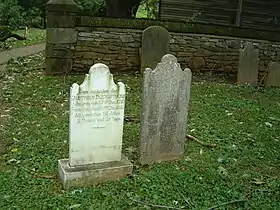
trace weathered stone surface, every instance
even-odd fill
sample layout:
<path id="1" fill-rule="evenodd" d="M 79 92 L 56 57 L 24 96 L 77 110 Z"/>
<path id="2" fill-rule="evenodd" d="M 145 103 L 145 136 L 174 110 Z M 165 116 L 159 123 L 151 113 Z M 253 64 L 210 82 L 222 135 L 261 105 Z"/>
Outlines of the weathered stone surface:
<path id="1" fill-rule="evenodd" d="M 113 162 L 96 164 L 81 166 L 73 167 L 69 166 L 69 159 L 63 159 L 58 161 L 58 165 L 59 175 L 61 181 L 64 189 L 67 189 L 71 187 L 84 187 L 93 186 L 103 182 L 110 181 L 116 181 L 127 176 L 127 175 L 131 174 L 133 170 L 133 166 L 129 160 L 122 154 L 121 160 Z"/>
<path id="2" fill-rule="evenodd" d="M 240 50 L 239 63 L 238 69 L 237 82 L 238 84 L 242 84 L 257 85 L 258 83 L 258 71 L 259 65 L 258 67 L 259 55 L 259 51 L 256 49 L 254 47 L 252 43 L 253 42 L 247 42 L 244 49 Z"/>
<path id="3" fill-rule="evenodd" d="M 76 26 L 76 14 L 72 14 L 64 13 L 61 14 L 61 12 L 48 12 L 47 15 L 47 28 L 75 28 Z"/>
<path id="4" fill-rule="evenodd" d="M 73 56 L 74 50 L 74 46 L 64 45 L 55 45 L 50 44 L 46 45 L 46 57 L 49 58 L 72 58 Z"/>
<path id="5" fill-rule="evenodd" d="M 278 62 L 271 62 L 268 67 L 268 74 L 265 80 L 265 85 L 266 87 L 273 86 L 280 86 L 280 63 Z"/>
<path id="6" fill-rule="evenodd" d="M 133 57 L 129 57 L 127 60 L 127 64 L 131 64 L 140 65 L 140 61 L 139 57 L 135 57 L 137 56 Z"/>
<path id="7" fill-rule="evenodd" d="M 190 63 L 189 67 L 194 70 L 204 69 L 206 66 L 206 62 L 204 58 L 202 57 L 193 57 L 190 62 Z"/>
<path id="8" fill-rule="evenodd" d="M 159 26 L 151 26 L 143 31 L 142 37 L 141 58 L 141 69 L 142 73 L 146 68 L 155 68 L 156 66 L 160 61 L 162 57 L 168 53 L 169 49 L 169 35 L 168 31 L 164 28 Z"/>
<path id="9" fill-rule="evenodd" d="M 77 32 L 75 29 L 69 28 L 47 28 L 46 31 L 47 40 L 47 44 L 67 44 L 76 43 L 77 39 Z"/>
<path id="10" fill-rule="evenodd" d="M 184 144 L 186 131 L 188 110 L 188 104 L 190 95 L 191 75 L 190 69 L 182 70 L 175 56 L 168 54 L 161 59 L 161 61 L 154 70 L 147 68 L 144 73 L 144 77 L 142 97 L 141 122 L 140 147 L 140 153 L 139 162 L 142 164 L 151 164 L 160 161 L 176 159 L 182 156 L 184 152 Z"/>
<path id="11" fill-rule="evenodd" d="M 204 68 L 212 72 L 221 71 L 224 69 L 231 69 L 231 73 L 237 74 L 239 51 L 243 39 L 227 37 L 212 36 L 192 34 L 171 33 L 169 38 L 173 40 L 169 48 L 170 52 L 178 57 L 182 66 L 190 66 L 190 58 L 195 57 L 201 57 L 205 59 L 207 66 Z M 139 50 L 141 43 L 142 32 L 139 30 L 123 30 L 112 28 L 94 28 L 94 29 L 87 27 L 82 28 L 78 27 L 79 33 L 76 49 L 76 52 L 86 52 L 82 54 L 87 58 L 94 60 L 102 59 L 106 54 L 116 54 L 119 56 L 115 60 L 124 60 L 129 57 L 137 57 L 140 59 L 142 53 Z M 259 71 L 262 71 L 266 69 L 269 62 L 279 60 L 280 54 L 280 44 L 272 42 L 252 40 L 254 46 L 258 47 L 259 51 Z M 140 66 L 139 63 L 130 62 L 123 64 L 115 64 L 114 67 L 117 71 L 124 71 L 133 69 L 140 70 Z M 134 42 L 125 43 L 121 41 L 120 35 L 130 35 L 134 38 Z M 75 62 L 79 62 L 82 57 L 75 57 Z M 181 43 L 175 42 L 179 39 Z M 186 43 L 182 43 L 184 39 Z"/>
<path id="12" fill-rule="evenodd" d="M 70 104 L 69 159 L 63 159 L 58 161 L 59 174 L 64 188 L 76 186 L 77 187 L 93 185 L 110 180 L 117 180 L 124 177 L 132 172 L 133 166 L 125 156 L 121 154 L 122 148 L 122 142 L 124 115 L 125 99 L 125 85 L 121 82 L 115 83 L 109 69 L 105 64 L 97 63 L 90 68 L 89 74 L 86 74 L 84 81 L 81 85 L 74 83 L 70 90 Z"/>
<path id="13" fill-rule="evenodd" d="M 134 37 L 133 39 L 132 35 L 120 35 L 120 37 L 121 41 L 125 43 L 134 42 Z"/>
<path id="14" fill-rule="evenodd" d="M 71 71 L 72 69 L 72 65 L 73 61 L 72 59 L 62 58 L 46 58 L 46 69 L 45 74 L 48 75 L 57 75 L 66 73 Z"/>
<path id="15" fill-rule="evenodd" d="M 82 165 L 115 161 L 120 161 L 121 155 L 124 113 L 125 97 L 125 88 L 124 84 L 120 82 L 116 85 L 113 80 L 113 76 L 106 65 L 98 63 L 92 66 L 88 75 L 86 75 L 84 82 L 80 85 L 74 83 L 71 88 L 70 95 L 70 149 L 69 153 L 70 159 L 70 166 Z"/>

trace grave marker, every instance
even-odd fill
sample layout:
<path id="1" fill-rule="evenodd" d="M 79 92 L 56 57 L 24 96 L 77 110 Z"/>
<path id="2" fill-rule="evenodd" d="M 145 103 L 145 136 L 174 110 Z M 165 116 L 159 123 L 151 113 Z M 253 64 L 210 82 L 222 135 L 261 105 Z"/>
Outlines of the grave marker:
<path id="1" fill-rule="evenodd" d="M 162 57 L 168 53 L 169 49 L 169 33 L 165 28 L 158 26 L 151 26 L 144 30 L 142 36 L 142 46 L 140 51 L 141 55 L 141 73 L 142 71 L 143 73 L 146 68 L 150 68 L 154 69 L 156 66 L 160 61 Z"/>
<path id="2" fill-rule="evenodd" d="M 161 61 L 154 70 L 147 68 L 144 74 L 142 100 L 140 142 L 140 153 L 139 162 L 142 164 L 151 164 L 155 162 L 180 158 L 184 152 L 184 145 L 186 133 L 188 106 L 190 96 L 191 72 L 188 68 L 182 71 L 176 57 L 170 54 L 168 54 L 162 57 Z"/>
<path id="3" fill-rule="evenodd" d="M 121 154 L 122 147 L 123 125 L 124 117 L 125 95 L 125 88 L 124 84 L 120 82 L 116 85 L 113 80 L 113 76 L 106 65 L 102 64 L 95 64 L 90 69 L 89 74 L 86 75 L 84 81 L 81 85 L 74 83 L 70 90 L 70 120 L 69 143 L 69 159 L 59 160 L 59 173 L 64 187 L 92 185 L 108 180 L 113 180 L 121 178 L 132 172 L 132 165 L 126 157 Z"/>
<path id="4" fill-rule="evenodd" d="M 280 63 L 278 62 L 271 62 L 268 67 L 268 74 L 266 79 L 265 80 L 265 85 L 266 87 L 273 86 L 280 86 Z"/>
<path id="5" fill-rule="evenodd" d="M 258 83 L 258 66 L 259 56 L 259 52 L 256 48 L 255 50 L 254 47 L 252 43 L 250 42 L 246 43 L 246 44 L 244 49 L 240 50 L 239 60 L 238 73 L 237 78 L 237 82 L 238 84 L 242 84 L 257 85 Z"/>

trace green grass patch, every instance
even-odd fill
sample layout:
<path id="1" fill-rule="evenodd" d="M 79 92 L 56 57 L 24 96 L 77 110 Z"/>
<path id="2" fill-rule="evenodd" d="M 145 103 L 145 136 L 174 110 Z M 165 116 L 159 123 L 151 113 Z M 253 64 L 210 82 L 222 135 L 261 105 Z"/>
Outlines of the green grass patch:
<path id="1" fill-rule="evenodd" d="M 6 47 L 7 45 L 9 49 L 16 48 L 33 45 L 45 42 L 46 34 L 46 33 L 45 29 L 31 28 L 29 28 L 28 31 L 26 40 L 17 40 L 14 38 L 9 38 L 6 42 Z M 19 30 L 14 32 L 15 33 L 19 35 L 24 36 L 25 30 Z"/>
<path id="2" fill-rule="evenodd" d="M 185 209 L 208 209 L 213 206 L 239 199 L 246 201 L 230 204 L 219 209 L 280 209 L 280 152 L 280 89 L 274 88 L 255 88 L 244 86 L 236 86 L 218 78 L 212 81 L 202 79 L 198 76 L 194 76 L 192 84 L 189 117 L 187 129 L 189 134 L 193 135 L 205 142 L 217 144 L 218 148 L 210 149 L 190 141 L 186 141 L 185 155 L 181 160 L 157 164 L 147 167 L 139 167 L 137 163 L 137 148 L 139 137 L 140 123 L 125 122 L 124 128 L 123 151 L 135 165 L 135 169 L 132 175 L 120 181 L 104 183 L 96 187 L 62 190 L 61 185 L 57 177 L 57 160 L 68 156 L 69 88 L 73 82 L 82 83 L 84 75 L 78 76 L 52 77 L 44 76 L 40 69 L 43 61 L 43 55 L 39 54 L 31 57 L 10 62 L 7 66 L 0 66 L 1 90 L 1 128 L 4 134 L 3 138 L 9 145 L 5 154 L 1 156 L 0 187 L 0 209 L 156 209 L 135 201 L 139 200 L 149 204 L 168 206 Z M 142 76 L 121 74 L 115 76 L 115 81 L 123 81 L 127 86 L 126 109 L 126 115 L 140 117 L 140 100 L 142 81 Z"/>

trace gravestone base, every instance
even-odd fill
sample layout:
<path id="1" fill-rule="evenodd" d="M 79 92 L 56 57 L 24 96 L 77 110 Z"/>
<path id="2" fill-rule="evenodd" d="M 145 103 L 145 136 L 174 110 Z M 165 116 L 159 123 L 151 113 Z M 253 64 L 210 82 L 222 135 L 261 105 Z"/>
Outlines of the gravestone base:
<path id="1" fill-rule="evenodd" d="M 59 176 L 62 183 L 64 189 L 72 187 L 80 187 L 93 186 L 103 182 L 110 181 L 114 181 L 123 178 L 132 173 L 133 169 L 133 165 L 122 153 L 121 161 L 117 161 L 105 163 L 94 164 L 82 166 L 69 167 L 69 159 L 64 159 L 58 160 L 58 164 Z"/>
<path id="2" fill-rule="evenodd" d="M 169 161 L 173 161 L 181 159 L 184 155 L 184 151 L 183 151 L 179 154 L 166 154 L 156 155 L 152 157 L 148 158 L 150 157 L 145 157 L 144 155 L 140 156 L 139 161 L 141 165 L 150 165 L 155 163 L 159 163 Z"/>

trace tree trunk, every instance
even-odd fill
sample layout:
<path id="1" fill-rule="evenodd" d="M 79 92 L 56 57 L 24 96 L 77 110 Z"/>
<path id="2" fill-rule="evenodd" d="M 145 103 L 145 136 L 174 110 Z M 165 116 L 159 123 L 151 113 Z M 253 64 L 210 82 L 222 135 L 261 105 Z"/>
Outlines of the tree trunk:
<path id="1" fill-rule="evenodd" d="M 141 1 L 142 0 L 106 0 L 106 15 L 110 17 L 128 18 L 135 17 L 139 6 Z"/>

